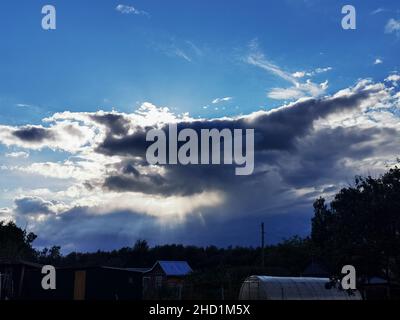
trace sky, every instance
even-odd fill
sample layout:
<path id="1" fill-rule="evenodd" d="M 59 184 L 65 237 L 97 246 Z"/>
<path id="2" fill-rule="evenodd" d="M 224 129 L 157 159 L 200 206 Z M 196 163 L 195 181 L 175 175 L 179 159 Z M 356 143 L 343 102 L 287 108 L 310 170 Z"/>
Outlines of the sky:
<path id="1" fill-rule="evenodd" d="M 132 245 L 137 239 L 146 239 L 153 245 L 168 243 L 227 246 L 232 245 L 258 246 L 260 222 L 265 222 L 267 243 L 274 243 L 296 234 L 309 235 L 313 201 L 319 197 L 331 199 L 338 190 L 351 184 L 356 174 L 377 176 L 395 164 L 399 155 L 400 59 L 400 5 L 398 1 L 274 0 L 221 1 L 145 0 L 114 1 L 74 0 L 51 1 L 16 0 L 0 2 L 0 219 L 11 220 L 39 235 L 37 247 L 60 245 L 64 252 L 106 250 Z M 174 122 L 181 128 L 255 129 L 255 172 L 250 176 L 235 176 L 233 166 L 152 166 L 145 162 L 145 133 L 147 129 L 164 127 Z M 42 7 L 49 4 L 56 8 L 56 30 L 42 29 Z M 342 7 L 349 4 L 356 8 L 356 30 L 342 29 Z"/>

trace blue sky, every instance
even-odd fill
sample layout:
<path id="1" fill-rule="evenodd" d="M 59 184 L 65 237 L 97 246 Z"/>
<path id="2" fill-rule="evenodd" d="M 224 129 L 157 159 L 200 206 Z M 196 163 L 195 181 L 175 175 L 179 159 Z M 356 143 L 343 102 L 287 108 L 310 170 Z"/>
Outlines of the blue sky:
<path id="1" fill-rule="evenodd" d="M 400 4 L 394 0 L 355 0 L 350 2 L 357 9 L 357 30 L 342 30 L 342 8 L 348 1 L 320 0 L 272 0 L 222 1 L 144 0 L 122 1 L 67 0 L 56 1 L 16 0 L 0 2 L 0 190 L 0 214 L 27 223 L 35 231 L 43 234 L 41 245 L 59 243 L 69 250 L 105 248 L 110 244 L 99 240 L 105 231 L 99 226 L 108 215 L 114 228 L 107 237 L 116 237 L 115 246 L 129 243 L 140 236 L 158 242 L 174 241 L 186 243 L 228 245 L 220 235 L 227 225 L 238 229 L 244 220 L 255 229 L 262 219 L 271 221 L 269 241 L 277 241 L 294 233 L 307 234 L 313 198 L 330 195 L 358 174 L 366 172 L 380 173 L 396 156 L 396 148 L 390 147 L 386 131 L 378 133 L 375 140 L 361 143 L 359 147 L 341 145 L 342 154 L 316 153 L 308 147 L 323 139 L 334 142 L 338 130 L 347 129 L 343 136 L 361 139 L 361 133 L 354 134 L 354 126 L 368 130 L 397 130 L 400 35 Z M 108 212 L 102 212 L 100 222 L 92 217 L 94 194 L 81 188 L 89 182 L 101 189 L 99 180 L 116 171 L 130 159 L 124 154 L 108 158 L 96 148 L 101 146 L 99 131 L 106 136 L 108 130 L 89 121 L 86 112 L 106 117 L 115 114 L 134 123 L 147 121 L 145 116 L 137 116 L 136 111 L 157 112 L 166 120 L 187 112 L 192 120 L 200 118 L 205 122 L 224 117 L 234 122 L 237 116 L 246 117 L 259 110 L 266 112 L 290 103 L 294 109 L 299 107 L 298 99 L 307 98 L 323 103 L 325 97 L 336 97 L 342 90 L 347 90 L 346 96 L 357 105 L 357 94 L 368 91 L 377 96 L 364 104 L 379 105 L 379 111 L 368 109 L 360 102 L 360 111 L 340 120 L 331 118 L 321 125 L 319 116 L 313 120 L 314 137 L 301 132 L 296 138 L 296 150 L 282 150 L 267 157 L 261 151 L 257 179 L 233 182 L 263 189 L 272 198 L 278 193 L 281 203 L 266 204 L 259 189 L 246 197 L 239 188 L 226 189 L 217 178 L 206 184 L 191 171 L 184 174 L 205 187 L 197 193 L 180 192 L 172 195 L 141 192 L 136 202 L 174 203 L 179 221 L 172 224 L 160 223 L 156 205 L 150 209 L 138 204 L 129 208 L 114 206 L 116 201 L 124 202 L 121 194 L 109 193 Z M 13 133 L 36 125 L 51 131 L 52 139 L 14 141 Z M 48 3 L 57 9 L 57 30 L 46 31 L 41 28 L 41 8 Z M 94 240 L 85 247 L 78 247 L 80 236 L 73 229 L 81 220 Z M 205 227 L 198 236 L 185 232 L 198 218 Z M 329 175 L 318 171 L 317 167 L 322 159 L 336 170 Z M 254 244 L 253 232 L 249 232 L 236 240 L 241 244 Z M 235 196 L 242 205 L 241 212 L 230 216 L 226 213 L 234 207 Z M 57 219 L 66 217 L 63 236 L 57 236 Z M 83 134 L 68 137 L 67 123 Z M 57 217 L 54 223 L 44 223 L 52 211 Z M 135 226 L 134 231 L 124 230 L 127 220 Z M 210 197 L 212 205 L 205 205 L 202 197 Z M 132 222 L 123 213 L 133 211 Z M 64 111 L 71 115 L 53 116 Z M 200 204 L 191 208 L 186 202 Z M 172 172 L 178 176 L 182 178 L 183 172 Z M 253 217 L 247 221 L 246 210 Z M 152 174 L 142 168 L 146 177 Z M 333 132 L 323 132 L 328 126 Z M 368 142 L 370 150 L 363 149 Z M 316 178 L 309 182 L 308 175 Z"/>
<path id="2" fill-rule="evenodd" d="M 268 60 L 290 73 L 331 67 L 332 71 L 314 78 L 320 82 L 330 80 L 329 92 L 353 84 L 358 78 L 371 77 L 377 80 L 384 79 L 388 73 L 398 70 L 399 38 L 392 34 L 385 34 L 384 29 L 388 19 L 400 17 L 396 1 L 352 1 L 357 10 L 358 25 L 356 31 L 345 31 L 340 26 L 343 1 L 230 1 L 135 1 L 126 3 L 149 14 L 122 14 L 115 9 L 119 1 L 52 1 L 57 10 L 57 30 L 48 32 L 41 30 L 41 7 L 47 2 L 39 1 L 2 1 L 0 15 L 2 46 L 0 56 L 2 63 L 0 78 L 0 107 L 7 110 L 0 115 L 3 122 L 20 124 L 31 120 L 40 120 L 42 116 L 67 109 L 93 111 L 99 108 L 129 111 L 146 101 L 176 109 L 180 112 L 189 112 L 194 116 L 210 117 L 250 112 L 263 106 L 269 108 L 280 104 L 266 96 L 267 89 L 286 84 L 285 80 L 248 65 L 244 61 L 250 41 L 257 39 L 260 49 L 264 51 Z M 223 107 L 202 109 L 215 99 L 228 96 L 235 98 Z M 33 105 L 39 108 L 19 108 L 15 104 Z M 378 58 L 384 61 L 380 66 L 372 64 Z M 376 14 L 372 13 L 379 8 L 386 10 Z"/>

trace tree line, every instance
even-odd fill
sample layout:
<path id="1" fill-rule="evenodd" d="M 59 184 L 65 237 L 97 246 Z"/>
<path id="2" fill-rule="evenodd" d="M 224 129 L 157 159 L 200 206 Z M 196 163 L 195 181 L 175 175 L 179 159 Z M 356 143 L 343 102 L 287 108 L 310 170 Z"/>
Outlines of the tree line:
<path id="1" fill-rule="evenodd" d="M 197 272 L 197 277 L 207 278 L 210 282 L 217 277 L 221 283 L 225 279 L 241 279 L 250 273 L 289 276 L 299 276 L 311 261 L 316 261 L 325 267 L 332 275 L 339 274 L 342 266 L 349 264 L 356 266 L 358 275 L 364 279 L 374 276 L 379 276 L 392 281 L 398 281 L 400 273 L 400 167 L 394 167 L 378 178 L 370 177 L 356 177 L 353 185 L 340 190 L 329 203 L 322 198 L 315 200 L 311 236 L 303 238 L 296 236 L 265 248 L 265 267 L 261 267 L 261 247 L 236 247 L 218 248 L 214 246 L 202 247 L 177 245 L 177 244 L 150 247 L 145 240 L 138 240 L 134 245 L 117 250 L 86 253 L 73 252 L 66 255 L 61 255 L 61 248 L 57 246 L 36 251 L 33 244 L 37 236 L 20 228 L 12 222 L 0 222 L 0 258 L 23 259 L 44 264 L 77 267 L 99 265 L 122 267 L 148 267 L 158 260 L 186 260 Z"/>

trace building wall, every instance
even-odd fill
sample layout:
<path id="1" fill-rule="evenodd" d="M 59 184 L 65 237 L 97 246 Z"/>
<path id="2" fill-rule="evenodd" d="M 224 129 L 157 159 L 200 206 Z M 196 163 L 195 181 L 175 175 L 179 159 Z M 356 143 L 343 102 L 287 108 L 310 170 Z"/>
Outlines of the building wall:
<path id="1" fill-rule="evenodd" d="M 142 273 L 138 272 L 130 272 L 122 270 L 118 270 L 101 268 L 73 269 L 57 269 L 56 280 L 57 287 L 56 290 L 42 290 L 41 283 L 43 276 L 40 270 L 26 268 L 24 278 L 21 295 L 14 295 L 13 299 L 32 300 L 72 300 L 79 297 L 83 300 L 142 300 Z M 15 266 L 11 268 L 14 281 L 14 291 L 18 290 L 21 271 L 21 266 Z M 85 275 L 80 277 L 80 281 L 76 281 L 81 275 Z"/>

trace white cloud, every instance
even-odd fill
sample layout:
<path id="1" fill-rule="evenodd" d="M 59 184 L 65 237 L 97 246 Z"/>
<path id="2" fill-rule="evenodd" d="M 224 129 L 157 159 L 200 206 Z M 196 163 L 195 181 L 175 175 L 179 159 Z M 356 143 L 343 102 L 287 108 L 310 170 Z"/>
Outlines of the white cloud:
<path id="1" fill-rule="evenodd" d="M 393 33 L 399 36 L 400 34 L 400 20 L 398 20 L 391 18 L 387 23 L 385 27 L 385 33 L 389 34 Z"/>
<path id="2" fill-rule="evenodd" d="M 233 97 L 225 97 L 223 98 L 217 98 L 212 101 L 212 104 L 218 104 L 223 102 L 227 102 L 233 100 Z"/>
<path id="3" fill-rule="evenodd" d="M 223 193 L 218 191 L 208 191 L 188 196 L 182 196 L 176 195 L 164 197 L 164 196 L 147 195 L 142 193 L 128 192 L 121 193 L 117 192 L 105 192 L 101 189 L 89 193 L 73 202 L 73 206 L 84 207 L 90 207 L 97 214 L 108 214 L 113 211 L 128 210 L 144 213 L 150 216 L 168 220 L 175 217 L 183 220 L 186 215 L 191 214 L 199 210 L 211 207 L 216 207 L 222 205 L 225 201 Z"/>
<path id="4" fill-rule="evenodd" d="M 268 97 L 272 99 L 281 100 L 286 100 L 297 99 L 301 98 L 304 94 L 303 91 L 300 90 L 294 87 L 290 88 L 274 88 L 268 93 Z"/>
<path id="5" fill-rule="evenodd" d="M 390 82 L 399 82 L 400 80 L 400 75 L 398 74 L 393 74 L 391 75 L 385 79 L 385 81 Z"/>
<path id="6" fill-rule="evenodd" d="M 332 70 L 334 68 L 330 67 L 327 67 L 323 68 L 319 68 L 315 69 L 314 73 L 315 72 L 317 74 L 324 73 Z"/>
<path id="7" fill-rule="evenodd" d="M 296 78 L 302 78 L 306 76 L 306 72 L 302 71 L 299 71 L 292 74 L 292 76 Z"/>
<path id="8" fill-rule="evenodd" d="M 192 59 L 182 50 L 178 48 L 175 48 L 175 54 L 176 56 L 181 58 L 189 62 L 192 62 Z"/>
<path id="9" fill-rule="evenodd" d="M 22 152 L 17 152 L 7 153 L 5 156 L 9 158 L 25 158 L 23 159 L 29 158 L 30 154 L 27 152 L 20 151 Z"/>
<path id="10" fill-rule="evenodd" d="M 374 65 L 378 65 L 383 63 L 383 60 L 379 58 L 378 58 L 374 61 Z"/>
<path id="11" fill-rule="evenodd" d="M 258 49 L 258 45 L 256 41 L 252 41 L 250 45 L 251 52 L 246 58 L 246 63 L 253 65 L 271 73 L 295 85 L 297 84 L 297 80 L 289 73 L 283 70 L 276 65 L 268 61 L 262 52 Z"/>
<path id="12" fill-rule="evenodd" d="M 137 9 L 132 6 L 127 5 L 119 4 L 116 8 L 117 11 L 123 14 L 127 14 L 142 15 L 148 15 L 148 13 L 144 11 L 140 10 Z"/>
<path id="13" fill-rule="evenodd" d="M 308 95 L 315 97 L 320 96 L 324 94 L 328 87 L 328 81 L 317 85 L 308 80 L 306 83 L 300 83 L 296 86 L 288 88 L 274 88 L 268 92 L 268 97 L 272 99 L 281 100 L 288 100 L 299 99 Z"/>
<path id="14" fill-rule="evenodd" d="M 86 161 L 73 162 L 71 161 L 66 161 L 62 163 L 49 162 L 43 163 L 33 163 L 28 166 L 11 167 L 10 170 L 16 170 L 27 173 L 40 175 L 46 177 L 61 179 L 74 179 L 78 181 L 83 181 L 91 179 L 95 179 L 101 177 L 104 170 L 105 169 L 101 167 L 101 163 L 97 163 Z"/>
<path id="15" fill-rule="evenodd" d="M 14 221 L 14 215 L 12 209 L 8 208 L 0 208 L 0 221 L 2 221 L 6 223 L 9 222 Z"/>
<path id="16" fill-rule="evenodd" d="M 324 73 L 332 70 L 334 68 L 330 67 L 326 67 L 324 68 L 316 68 L 315 70 L 311 71 L 298 71 L 292 74 L 293 77 L 298 78 L 303 78 L 307 76 L 308 77 L 312 77 L 318 74 Z"/>
<path id="17" fill-rule="evenodd" d="M 396 86 L 397 88 L 399 81 L 400 83 L 400 75 L 398 74 L 393 74 L 389 76 L 385 79 L 385 82 L 391 82 L 395 88 Z M 396 96 L 398 100 L 398 104 L 400 107 L 400 93 L 399 91 L 396 95 Z"/>
<path id="18" fill-rule="evenodd" d="M 259 50 L 257 41 L 253 40 L 250 44 L 250 54 L 246 57 L 245 61 L 249 64 L 253 65 L 269 72 L 291 83 L 293 85 L 288 88 L 274 88 L 267 94 L 269 98 L 280 100 L 285 100 L 298 99 L 302 97 L 317 97 L 324 94 L 328 87 L 328 81 L 320 84 L 313 83 L 310 79 L 305 82 L 300 82 L 299 79 L 305 76 L 312 76 L 318 73 L 326 72 L 332 69 L 331 67 L 323 68 L 319 68 L 310 73 L 302 72 L 300 71 L 292 74 L 284 70 L 267 60 L 264 54 Z"/>
<path id="19" fill-rule="evenodd" d="M 386 11 L 384 8 L 378 8 L 370 13 L 372 14 L 370 15 L 375 15 L 383 12 Z"/>

